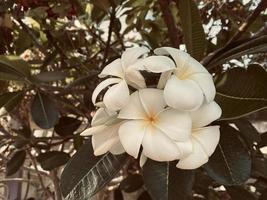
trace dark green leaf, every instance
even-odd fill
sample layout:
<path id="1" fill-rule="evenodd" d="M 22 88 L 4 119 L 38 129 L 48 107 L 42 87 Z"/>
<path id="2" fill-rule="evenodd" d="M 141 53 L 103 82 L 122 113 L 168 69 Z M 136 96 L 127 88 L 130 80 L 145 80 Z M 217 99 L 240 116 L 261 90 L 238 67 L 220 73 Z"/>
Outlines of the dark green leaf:
<path id="1" fill-rule="evenodd" d="M 226 187 L 228 194 L 230 194 L 231 198 L 231 199 L 236 200 L 234 199 L 238 200 L 240 199 L 241 200 L 255 200 L 256 198 L 249 192 L 243 188 L 239 186 L 233 186 L 229 187 Z"/>
<path id="2" fill-rule="evenodd" d="M 58 122 L 55 126 L 54 129 L 58 135 L 62 136 L 73 135 L 73 134 L 80 126 L 82 122 L 79 120 L 75 118 L 66 116 L 64 116 L 60 118 Z"/>
<path id="3" fill-rule="evenodd" d="M 138 174 L 134 174 L 132 175 L 128 175 L 120 184 L 120 186 L 121 190 L 126 191 L 124 192 L 130 193 L 135 191 L 141 188 L 143 185 L 144 184 L 142 176 Z"/>
<path id="4" fill-rule="evenodd" d="M 31 108 L 31 114 L 34 121 L 40 128 L 47 129 L 51 128 L 55 125 L 58 120 L 58 116 L 59 116 L 58 112 L 53 100 L 47 95 L 37 92 L 33 100 Z"/>
<path id="5" fill-rule="evenodd" d="M 67 200 L 87 200 L 95 194 L 105 186 L 120 170 L 127 160 L 128 156 L 124 154 L 117 156 L 108 153 L 102 156 L 94 156 L 92 147 L 91 140 L 88 140 L 77 152 L 71 159 L 65 168 L 61 176 L 61 188 L 63 196 Z"/>
<path id="6" fill-rule="evenodd" d="M 267 159 L 262 155 L 257 155 L 253 157 L 252 164 L 252 169 L 253 175 L 260 177 L 265 177 L 266 179 L 267 175 Z"/>
<path id="7" fill-rule="evenodd" d="M 78 150 L 83 144 L 83 139 L 84 141 L 83 137 L 77 134 L 75 136 L 74 134 L 73 140 L 73 144 L 75 149 Z"/>
<path id="8" fill-rule="evenodd" d="M 66 77 L 66 73 L 58 71 L 51 71 L 47 72 L 42 72 L 38 74 L 33 76 L 34 80 L 38 82 L 51 82 L 60 80 L 64 80 Z"/>
<path id="9" fill-rule="evenodd" d="M 259 199 L 260 200 L 267 200 L 267 189 L 265 189 L 262 193 Z"/>
<path id="10" fill-rule="evenodd" d="M 120 189 L 116 189 L 114 192 L 114 200 L 123 200 L 124 199 L 123 196 L 122 191 Z"/>
<path id="11" fill-rule="evenodd" d="M 236 125 L 239 130 L 242 137 L 250 148 L 253 149 L 253 148 L 256 144 L 260 143 L 261 139 L 260 135 L 256 129 L 251 123 L 251 122 L 243 118 L 232 121 Z"/>
<path id="12" fill-rule="evenodd" d="M 6 168 L 7 172 L 6 170 L 6 175 L 9 176 L 17 172 L 23 164 L 25 160 L 26 156 L 26 152 L 23 150 L 19 151 L 18 151 L 14 153 L 10 160 L 8 160 Z"/>
<path id="13" fill-rule="evenodd" d="M 249 66 L 248 69 L 239 68 L 235 68 L 228 70 L 217 78 L 216 82 L 217 94 L 215 99 L 217 103 L 221 106 L 223 112 L 222 115 L 221 120 L 226 120 L 239 118 L 260 110 L 267 107 L 267 92 L 266 88 L 267 76 L 267 72 L 259 65 L 254 64 Z"/>
<path id="14" fill-rule="evenodd" d="M 205 35 L 200 16 L 196 3 L 192 0 L 183 0 L 179 1 L 179 13 L 181 21 L 181 24 L 183 31 L 184 38 L 187 50 L 192 56 L 198 60 L 202 60 L 205 50 Z"/>
<path id="15" fill-rule="evenodd" d="M 177 161 L 171 162 L 159 162 L 148 160 L 143 167 L 143 172 L 144 182 L 147 189 L 150 194 L 154 200 L 177 200 L 177 199 L 181 200 L 186 199 L 191 196 L 194 178 L 194 173 L 190 170 L 181 170 L 176 167 Z"/>
<path id="16" fill-rule="evenodd" d="M 67 153 L 59 151 L 49 151 L 51 152 L 42 153 L 37 156 L 36 159 L 40 164 L 43 169 L 49 171 L 63 165 L 67 163 L 70 157 L 69 156 Z"/>
<path id="17" fill-rule="evenodd" d="M 232 59 L 238 58 L 244 55 L 265 52 L 267 51 L 267 36 L 261 36 L 261 37 L 250 39 L 249 41 L 241 43 L 238 45 L 234 47 L 223 52 L 219 52 L 217 57 L 210 62 L 210 63 L 206 66 L 211 67 L 223 64 L 227 61 L 231 60 Z"/>
<path id="18" fill-rule="evenodd" d="M 3 72 L 9 73 L 14 75 L 18 75 L 20 76 L 29 78 L 30 76 L 30 67 L 27 62 L 23 61 L 20 57 L 16 56 L 10 56 L 12 55 L 7 56 L 3 55 L 0 55 L 0 71 Z"/>
<path id="19" fill-rule="evenodd" d="M 0 96 L 0 116 L 1 116 L 11 111 L 20 103 L 23 98 L 23 92 L 21 91 L 17 92 L 15 92 L 5 93 L 1 95 Z"/>
<path id="20" fill-rule="evenodd" d="M 149 194 L 149 193 L 145 191 L 146 192 L 144 192 L 139 196 L 137 200 L 152 200 L 152 199 Z"/>
<path id="21" fill-rule="evenodd" d="M 214 153 L 210 158 L 208 163 L 205 166 L 206 171 L 208 172 L 209 176 L 219 183 L 225 185 L 231 186 L 232 185 L 239 185 L 243 183 L 250 177 L 251 169 L 251 160 L 250 155 L 243 141 L 237 136 L 241 133 L 229 125 L 223 124 L 225 125 L 221 125 L 220 130 L 221 134 L 220 141 Z"/>

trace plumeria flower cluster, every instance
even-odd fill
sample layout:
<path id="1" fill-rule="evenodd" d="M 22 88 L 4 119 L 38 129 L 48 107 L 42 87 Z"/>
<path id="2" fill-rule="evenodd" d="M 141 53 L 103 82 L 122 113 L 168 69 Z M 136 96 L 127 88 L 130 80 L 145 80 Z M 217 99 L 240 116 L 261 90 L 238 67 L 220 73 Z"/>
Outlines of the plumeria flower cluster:
<path id="1" fill-rule="evenodd" d="M 140 158 L 140 165 L 143 166 L 148 158 L 157 161 L 172 161 L 177 160 L 177 167 L 183 169 L 195 169 L 206 163 L 215 150 L 218 143 L 220 135 L 219 126 L 207 126 L 212 122 L 221 116 L 221 109 L 218 104 L 214 101 L 215 93 L 215 88 L 211 74 L 197 61 L 188 54 L 180 50 L 169 47 L 164 47 L 155 49 L 152 56 L 149 49 L 145 47 L 137 47 L 128 49 L 122 54 L 121 58 L 115 60 L 105 67 L 99 75 L 100 78 L 107 78 L 98 85 L 94 91 L 92 96 L 92 100 L 95 105 L 99 107 L 94 116 L 91 123 L 91 127 L 81 134 L 87 136 L 92 134 L 92 143 L 95 155 L 100 155 L 110 152 L 115 155 L 127 152 L 127 153 L 135 158 Z M 160 77 L 155 85 L 147 85 L 144 76 L 142 75 L 144 71 L 154 74 L 155 72 Z M 104 92 L 102 101 L 96 102 L 102 91 Z"/>

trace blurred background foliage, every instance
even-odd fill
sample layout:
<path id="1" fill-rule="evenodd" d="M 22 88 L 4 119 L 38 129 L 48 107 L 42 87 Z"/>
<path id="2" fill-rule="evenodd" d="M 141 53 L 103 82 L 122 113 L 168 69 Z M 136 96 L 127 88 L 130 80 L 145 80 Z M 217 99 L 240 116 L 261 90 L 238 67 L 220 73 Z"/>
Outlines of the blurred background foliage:
<path id="1" fill-rule="evenodd" d="M 62 199 L 59 185 L 62 168 L 73 154 L 80 148 L 85 141 L 79 134 L 90 125 L 90 120 L 95 109 L 91 102 L 91 93 L 99 82 L 97 75 L 105 65 L 119 57 L 125 48 L 140 45 L 144 45 L 152 49 L 163 46 L 172 46 L 187 51 L 204 65 L 214 75 L 218 93 L 216 99 L 222 107 L 224 112 L 220 123 L 223 128 L 222 135 L 222 145 L 235 146 L 226 153 L 227 161 L 216 160 L 217 156 L 205 167 L 207 172 L 200 169 L 194 172 L 194 178 L 187 174 L 176 175 L 189 181 L 182 186 L 187 193 L 178 193 L 179 199 L 267 199 L 267 161 L 264 153 L 259 149 L 267 146 L 267 141 L 264 126 L 266 119 L 267 93 L 266 86 L 267 78 L 266 71 L 267 29 L 266 0 L 259 1 L 253 0 L 145 0 L 1 0 L 0 5 L 0 151 L 0 199 Z M 151 199 L 144 188 L 137 161 L 129 160 L 116 178 L 102 191 L 100 199 L 122 199 L 122 190 L 124 197 L 137 190 L 138 199 Z M 231 150 L 246 159 L 240 160 L 231 156 Z M 230 170 L 236 170 L 234 176 L 227 174 Z M 156 192 L 151 185 L 151 193 Z M 65 182 L 72 180 L 65 177 Z M 88 159 L 92 156 L 88 151 Z M 220 162 L 225 164 L 214 166 Z M 258 110 L 264 110 L 257 114 Z M 208 173 L 215 181 L 206 174 Z"/>

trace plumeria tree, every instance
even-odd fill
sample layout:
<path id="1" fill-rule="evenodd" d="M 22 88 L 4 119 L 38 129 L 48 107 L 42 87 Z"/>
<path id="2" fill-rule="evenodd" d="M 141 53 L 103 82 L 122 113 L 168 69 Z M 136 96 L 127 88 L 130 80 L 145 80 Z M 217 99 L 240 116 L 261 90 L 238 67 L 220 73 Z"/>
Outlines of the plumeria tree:
<path id="1" fill-rule="evenodd" d="M 45 0 L 2 0 L 0 6 L 0 199 L 54 199 L 81 200 L 92 199 L 139 200 L 234 199 L 262 200 L 267 198 L 267 185 L 266 130 L 262 126 L 266 120 L 267 95 L 266 84 L 267 79 L 266 64 L 267 37 L 266 32 L 266 0 L 235 0 L 231 1 L 191 0 L 89 0 Z"/>

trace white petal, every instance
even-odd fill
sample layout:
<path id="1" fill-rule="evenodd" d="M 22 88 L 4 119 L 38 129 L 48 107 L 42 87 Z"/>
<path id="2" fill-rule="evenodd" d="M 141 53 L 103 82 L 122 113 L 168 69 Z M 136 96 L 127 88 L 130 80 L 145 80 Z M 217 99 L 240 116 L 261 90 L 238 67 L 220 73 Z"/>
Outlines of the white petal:
<path id="1" fill-rule="evenodd" d="M 115 85 L 108 89 L 104 96 L 103 101 L 106 106 L 109 110 L 116 111 L 120 109 L 126 105 L 129 99 L 129 91 L 127 83 L 125 81 L 121 81 L 121 82 Z"/>
<path id="2" fill-rule="evenodd" d="M 165 87 L 167 80 L 171 77 L 172 71 L 166 71 L 168 72 L 163 72 L 160 77 L 157 87 L 159 89 L 163 89 Z"/>
<path id="3" fill-rule="evenodd" d="M 188 140 L 191 134 L 191 124 L 192 124 L 190 116 L 188 112 L 179 111 L 174 109 L 168 109 L 158 114 L 156 120 L 157 121 L 153 124 L 170 138 L 173 140 L 178 141 L 184 141 Z"/>
<path id="4" fill-rule="evenodd" d="M 125 69 L 129 66 L 133 64 L 133 63 L 137 61 L 137 59 L 146 53 L 150 52 L 148 51 L 150 50 L 146 47 L 133 47 L 135 48 L 130 48 L 125 50 L 122 55 L 121 61 L 122 61 L 123 68 Z"/>
<path id="5" fill-rule="evenodd" d="M 178 147 L 179 150 L 181 154 L 180 155 L 179 159 L 185 158 L 186 157 L 192 153 L 193 151 L 193 145 L 191 139 L 186 140 L 188 141 L 182 142 L 175 142 Z"/>
<path id="6" fill-rule="evenodd" d="M 80 134 L 82 136 L 88 136 L 101 133 L 107 129 L 107 126 L 105 125 L 101 125 L 99 126 L 91 127 L 87 129 Z"/>
<path id="7" fill-rule="evenodd" d="M 148 116 L 154 116 L 164 109 L 164 108 L 166 105 L 165 100 L 164 102 L 163 92 L 162 90 L 150 88 L 145 88 L 147 89 L 143 89 L 139 90 L 139 95 L 142 105 Z"/>
<path id="8" fill-rule="evenodd" d="M 93 92 L 92 97 L 92 101 L 94 105 L 96 102 L 97 97 L 101 91 L 110 85 L 113 84 L 119 83 L 122 80 L 119 78 L 109 78 L 103 81 L 97 86 Z"/>
<path id="9" fill-rule="evenodd" d="M 215 86 L 211 75 L 208 73 L 195 73 L 197 74 L 193 74 L 190 76 L 188 78 L 194 81 L 199 85 L 203 92 L 206 98 L 206 101 L 209 102 L 213 100 L 214 100 L 216 92 Z"/>
<path id="10" fill-rule="evenodd" d="M 177 49 L 169 47 L 161 47 L 163 48 L 158 48 L 154 50 L 155 54 L 160 55 L 170 55 L 174 60 L 176 64 L 178 71 L 186 72 L 189 75 L 195 73 L 207 73 L 207 70 L 197 61 L 189 55 L 189 54 Z"/>
<path id="11" fill-rule="evenodd" d="M 117 59 L 115 60 L 106 66 L 98 76 L 101 78 L 111 75 L 109 76 L 116 76 L 122 78 L 123 78 L 124 73 L 123 70 L 121 62 L 121 59 Z"/>
<path id="12" fill-rule="evenodd" d="M 111 118 L 109 117 L 113 117 L 117 114 L 115 113 L 117 112 L 109 111 L 105 108 L 99 108 L 94 115 L 92 119 L 91 125 L 94 126 L 102 125 L 103 124 Z"/>
<path id="13" fill-rule="evenodd" d="M 147 160 L 147 158 L 143 153 L 142 151 L 139 162 L 140 167 L 143 167 Z"/>
<path id="14" fill-rule="evenodd" d="M 171 107 L 181 110 L 189 111 L 191 110 L 195 110 L 200 107 L 203 101 L 203 96 L 202 92 L 200 88 L 194 81 L 190 80 L 180 80 L 173 75 L 167 82 L 164 91 L 164 98 L 167 104 Z"/>
<path id="15" fill-rule="evenodd" d="M 118 118 L 125 119 L 146 119 L 146 113 L 142 105 L 140 100 L 138 91 L 137 91 L 130 95 L 130 98 L 126 106 L 121 109 L 119 113 Z"/>
<path id="16" fill-rule="evenodd" d="M 214 121 L 220 117 L 222 113 L 222 111 L 219 105 L 214 101 L 213 101 L 209 103 L 204 103 L 200 108 L 190 113 L 192 120 L 192 124 L 193 128 L 199 128 L 207 125 Z"/>
<path id="17" fill-rule="evenodd" d="M 110 150 L 109 150 L 112 154 L 117 155 L 124 153 L 125 151 L 120 141 L 117 142 L 117 143 L 112 146 Z"/>
<path id="18" fill-rule="evenodd" d="M 186 157 L 181 159 L 180 160 L 177 165 L 178 168 L 183 169 L 195 169 L 201 166 L 207 162 L 210 155 L 214 152 L 219 141 L 220 134 L 219 130 L 219 126 L 209 126 L 211 127 L 207 127 L 200 129 L 194 130 L 192 134 L 192 138 L 191 140 L 193 144 L 193 152 Z"/>
<path id="19" fill-rule="evenodd" d="M 145 79 L 144 78 L 139 71 L 132 69 L 126 69 L 125 76 L 125 80 L 126 80 L 128 84 L 137 89 L 144 88 L 146 87 Z"/>
<path id="20" fill-rule="evenodd" d="M 207 155 L 201 146 L 196 140 L 192 140 L 193 148 L 193 152 L 188 156 L 184 158 L 181 158 L 176 166 L 177 168 L 184 169 L 195 169 L 201 166 L 207 162 L 208 161 L 208 157 Z"/>
<path id="21" fill-rule="evenodd" d="M 180 50 L 170 47 L 160 47 L 162 48 L 158 48 L 154 50 L 154 53 L 158 55 L 170 55 L 173 59 L 175 61 L 177 69 L 178 68 L 183 68 L 184 64 L 189 60 L 190 56 L 190 55 Z"/>
<path id="22" fill-rule="evenodd" d="M 145 132 L 145 133 L 142 144 L 143 148 L 143 152 L 145 156 L 156 161 L 171 161 L 179 158 L 180 154 L 179 150 L 175 143 L 167 136 L 158 129 L 152 126 L 148 126 Z"/>
<path id="23" fill-rule="evenodd" d="M 211 156 L 215 150 L 217 145 L 218 145 L 220 137 L 220 131 L 219 126 L 208 126 L 208 127 L 197 129 L 194 130 L 192 134 L 193 139 L 197 141 L 201 146 L 205 152 L 208 156 Z"/>
<path id="24" fill-rule="evenodd" d="M 122 124 L 119 129 L 119 137 L 124 149 L 127 153 L 135 158 L 137 158 L 144 135 L 145 131 L 146 125 L 143 121 L 144 120 L 130 120 L 132 121 L 128 121 Z"/>
<path id="25" fill-rule="evenodd" d="M 175 65 L 173 61 L 168 57 L 164 56 L 150 56 L 143 59 L 140 59 L 139 61 L 135 63 L 133 67 L 139 70 L 145 70 L 150 72 L 157 73 L 165 72 L 170 70 L 175 69 Z"/>
<path id="26" fill-rule="evenodd" d="M 102 134 L 93 135 L 92 138 L 92 144 L 94 151 L 94 155 L 98 156 L 107 153 L 119 140 L 119 138 L 117 137 L 109 137 L 106 133 L 102 133 Z"/>

